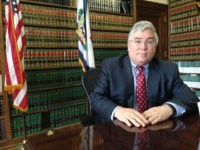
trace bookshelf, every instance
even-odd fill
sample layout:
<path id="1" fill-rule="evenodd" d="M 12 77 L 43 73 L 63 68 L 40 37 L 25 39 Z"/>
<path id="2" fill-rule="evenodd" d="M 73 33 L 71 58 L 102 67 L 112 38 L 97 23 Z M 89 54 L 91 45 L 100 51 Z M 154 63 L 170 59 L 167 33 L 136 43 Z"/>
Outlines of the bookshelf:
<path id="1" fill-rule="evenodd" d="M 199 71 L 200 64 L 200 60 L 199 62 L 200 56 L 200 13 L 199 4 L 200 3 L 195 0 L 186 0 L 182 1 L 174 0 L 170 0 L 169 3 L 169 46 L 170 44 L 169 51 L 169 59 L 174 62 L 177 63 L 181 77 L 186 84 L 194 90 L 198 97 L 200 97 L 200 69 Z"/>
<path id="2" fill-rule="evenodd" d="M 0 106 L 1 111 L 0 120 L 0 143 L 2 140 L 2 142 L 6 141 L 6 140 L 11 138 L 11 131 L 10 124 L 9 111 L 7 97 L 7 93 L 6 93 L 2 91 L 0 93 L 0 101 L 1 108 Z M 0 86 L 3 88 L 4 78 L 3 74 L 5 69 L 4 56 L 4 36 L 2 20 L 3 20 L 2 15 L 2 11 L 0 11 L 0 21 L 1 19 L 0 28 L 0 60 L 0 65 L 1 81 L 2 81 Z M 0 3 L 0 8 L 2 8 L 2 3 Z"/>
<path id="3" fill-rule="evenodd" d="M 77 8 L 76 3 L 72 0 L 65 1 L 63 0 L 56 1 L 40 0 L 20 0 L 20 4 L 24 23 L 27 40 L 27 47 L 25 53 L 25 68 L 27 80 L 29 98 L 28 99 L 29 107 L 26 113 L 26 130 L 27 136 L 38 135 L 48 129 L 58 129 L 70 125 L 74 125 L 80 122 L 80 118 L 88 114 L 87 101 L 84 91 L 81 85 L 81 78 L 82 70 L 78 62 L 78 57 L 77 36 L 75 32 L 76 28 L 76 18 Z M 126 1 L 122 0 L 105 0 L 97 1 L 91 0 L 89 5 L 90 9 L 90 17 L 94 51 L 96 66 L 99 67 L 104 58 L 127 53 L 127 41 L 128 33 L 132 25 L 135 21 L 136 14 L 135 1 L 131 0 Z M 9 143 L 22 142 L 24 131 L 23 132 L 22 113 L 12 107 L 12 97 L 3 92 L 0 95 L 1 106 L 0 113 L 0 132 L 5 131 L 0 137 L 0 146 L 4 146 Z M 4 1 L 1 1 L 0 6 L 0 18 L 1 22 L 0 27 L 0 50 L 1 72 L 4 81 L 4 40 Z"/>

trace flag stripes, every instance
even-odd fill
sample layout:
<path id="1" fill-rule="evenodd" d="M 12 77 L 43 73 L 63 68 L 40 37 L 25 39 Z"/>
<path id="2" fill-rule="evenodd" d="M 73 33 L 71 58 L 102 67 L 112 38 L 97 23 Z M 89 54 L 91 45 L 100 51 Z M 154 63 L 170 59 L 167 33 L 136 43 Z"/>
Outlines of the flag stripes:
<path id="1" fill-rule="evenodd" d="M 5 84 L 4 89 L 10 93 L 12 93 L 13 99 L 13 106 L 17 109 L 21 110 L 22 111 L 26 111 L 28 107 L 27 96 L 27 87 L 25 74 L 24 67 L 23 57 L 25 48 L 26 48 L 26 40 L 24 28 L 20 6 L 19 0 L 6 0 L 5 3 L 5 25 L 6 29 L 5 38 L 6 46 L 6 50 L 5 54 L 6 54 L 5 80 Z"/>

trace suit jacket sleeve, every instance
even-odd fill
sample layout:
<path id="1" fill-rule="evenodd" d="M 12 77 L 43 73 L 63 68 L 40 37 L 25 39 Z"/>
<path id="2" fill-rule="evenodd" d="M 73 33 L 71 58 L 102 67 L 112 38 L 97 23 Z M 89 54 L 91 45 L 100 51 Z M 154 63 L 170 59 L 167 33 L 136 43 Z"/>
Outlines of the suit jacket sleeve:
<path id="1" fill-rule="evenodd" d="M 104 61 L 103 62 L 101 68 L 101 73 L 98 80 L 96 84 L 96 87 L 90 96 L 92 113 L 102 117 L 100 118 L 104 120 L 105 121 L 107 121 L 111 119 L 111 115 L 113 110 L 118 105 L 126 107 L 132 107 L 133 105 L 133 78 L 131 70 L 131 66 L 130 61 L 127 55 L 123 55 L 125 56 L 116 57 L 108 59 Z"/>
<path id="2" fill-rule="evenodd" d="M 198 110 L 197 106 L 197 102 L 200 100 L 198 98 L 192 90 L 185 84 L 184 83 L 180 77 L 177 65 L 173 63 L 169 62 L 160 61 L 156 59 L 154 59 L 150 64 L 149 68 L 148 83 L 148 99 L 150 107 L 161 105 L 166 102 L 171 102 L 185 108 L 185 114 L 188 114 L 194 112 Z"/>

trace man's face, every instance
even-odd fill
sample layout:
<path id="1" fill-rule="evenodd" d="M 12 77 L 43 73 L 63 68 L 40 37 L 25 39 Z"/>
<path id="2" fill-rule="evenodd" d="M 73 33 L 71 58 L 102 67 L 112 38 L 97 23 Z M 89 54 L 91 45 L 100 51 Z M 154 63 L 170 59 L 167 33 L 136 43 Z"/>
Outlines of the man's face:
<path id="1" fill-rule="evenodd" d="M 137 65 L 144 65 L 150 62 L 153 57 L 154 57 L 156 50 L 156 42 L 154 36 L 154 34 L 151 29 L 146 29 L 142 31 L 139 31 L 135 32 L 131 40 L 129 41 L 128 42 L 128 50 L 129 56 L 131 60 L 132 61 Z"/>

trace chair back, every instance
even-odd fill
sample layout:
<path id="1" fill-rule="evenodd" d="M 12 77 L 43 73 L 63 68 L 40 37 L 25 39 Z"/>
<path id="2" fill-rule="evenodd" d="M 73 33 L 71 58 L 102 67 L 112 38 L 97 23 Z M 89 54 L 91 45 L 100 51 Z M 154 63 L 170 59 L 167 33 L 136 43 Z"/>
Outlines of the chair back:
<path id="1" fill-rule="evenodd" d="M 82 74 L 82 78 L 81 82 L 83 87 L 88 99 L 88 103 L 89 113 L 90 117 L 92 115 L 91 112 L 90 97 L 91 92 L 92 92 L 95 87 L 96 82 L 98 77 L 99 77 L 100 71 L 99 69 L 95 69 L 87 71 Z"/>

